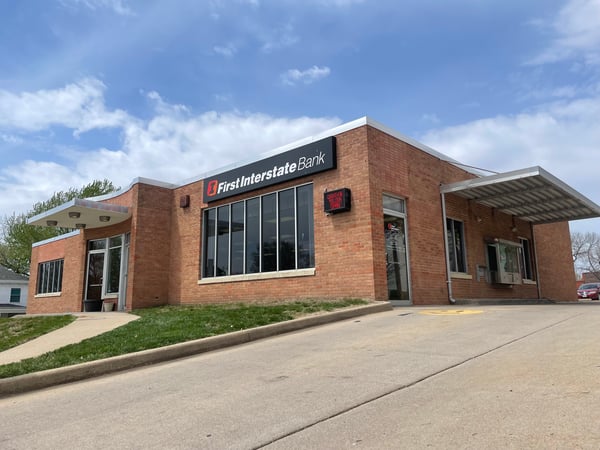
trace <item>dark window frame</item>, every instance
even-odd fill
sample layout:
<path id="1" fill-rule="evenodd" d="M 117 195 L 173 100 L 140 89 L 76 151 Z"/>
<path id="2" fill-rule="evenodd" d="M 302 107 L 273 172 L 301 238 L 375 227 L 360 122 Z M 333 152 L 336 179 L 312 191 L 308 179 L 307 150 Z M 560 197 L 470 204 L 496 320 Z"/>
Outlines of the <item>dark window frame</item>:
<path id="1" fill-rule="evenodd" d="M 55 260 L 47 261 L 39 263 L 38 267 L 36 289 L 36 295 L 53 294 L 62 292 L 62 282 L 64 266 L 64 259 L 57 259 Z"/>
<path id="2" fill-rule="evenodd" d="M 518 238 L 521 245 L 519 250 L 519 254 L 521 269 L 521 275 L 523 280 L 535 281 L 535 278 L 533 268 L 533 258 L 531 244 L 528 238 Z"/>
<path id="3" fill-rule="evenodd" d="M 207 278 L 298 270 L 315 267 L 314 246 L 314 194 L 312 182 L 267 193 L 239 201 L 204 209 L 202 213 L 202 237 L 201 278 Z M 222 239 L 221 246 L 227 246 L 228 263 L 226 270 L 218 270 L 213 261 L 219 253 L 218 228 L 218 209 L 227 208 L 229 225 L 227 245 Z M 243 248 L 243 268 L 238 263 L 239 256 L 234 256 L 234 231 L 243 234 L 243 245 L 236 241 L 235 249 Z M 243 216 L 243 223 L 232 223 L 234 208 L 239 208 L 243 204 L 243 215 L 236 214 L 236 217 Z M 232 272 L 232 261 L 237 265 Z M 288 202 L 284 205 L 280 204 L 282 199 Z M 293 199 L 293 205 L 288 204 Z M 220 254 L 225 255 L 224 249 Z"/>
<path id="4" fill-rule="evenodd" d="M 465 222 L 450 218 L 446 218 L 446 232 L 448 236 L 448 256 L 451 272 L 460 273 L 467 273 L 467 266 L 466 249 L 464 223 Z"/>
<path id="5" fill-rule="evenodd" d="M 10 303 L 20 303 L 21 299 L 21 288 L 11 288 L 10 297 Z"/>

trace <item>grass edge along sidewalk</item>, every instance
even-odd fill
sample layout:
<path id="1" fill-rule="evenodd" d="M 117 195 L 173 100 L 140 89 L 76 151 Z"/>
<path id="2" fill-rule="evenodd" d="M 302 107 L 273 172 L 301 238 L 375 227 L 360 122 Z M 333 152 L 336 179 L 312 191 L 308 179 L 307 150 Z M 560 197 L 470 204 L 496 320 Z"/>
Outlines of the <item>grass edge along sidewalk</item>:
<path id="1" fill-rule="evenodd" d="M 0 379 L 0 398 L 21 393 L 108 374 L 137 367 L 171 360 L 224 348 L 306 328 L 374 313 L 388 311 L 394 309 L 389 302 L 375 302 L 357 306 L 341 308 L 328 313 L 307 316 L 266 325 L 164 346 L 87 362 Z"/>

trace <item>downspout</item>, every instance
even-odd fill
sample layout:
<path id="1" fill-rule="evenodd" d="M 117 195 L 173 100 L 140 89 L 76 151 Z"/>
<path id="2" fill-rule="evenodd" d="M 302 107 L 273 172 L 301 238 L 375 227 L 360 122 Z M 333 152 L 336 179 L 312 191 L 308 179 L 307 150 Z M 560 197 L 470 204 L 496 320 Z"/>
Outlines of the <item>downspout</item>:
<path id="1" fill-rule="evenodd" d="M 441 196 L 442 215 L 443 223 L 443 227 L 442 227 L 444 238 L 445 250 L 446 270 L 447 276 L 448 298 L 450 304 L 455 304 L 456 300 L 453 298 L 452 291 L 452 285 L 450 265 L 449 254 L 449 246 L 447 228 L 447 221 L 445 199 L 445 195 L 442 191 Z"/>
<path id="2" fill-rule="evenodd" d="M 530 226 L 532 241 L 533 253 L 534 253 L 533 257 L 535 265 L 536 279 L 536 285 L 537 289 L 538 299 L 542 300 L 541 290 L 540 277 L 539 279 L 538 259 L 536 243 L 534 227 L 530 221 Z"/>

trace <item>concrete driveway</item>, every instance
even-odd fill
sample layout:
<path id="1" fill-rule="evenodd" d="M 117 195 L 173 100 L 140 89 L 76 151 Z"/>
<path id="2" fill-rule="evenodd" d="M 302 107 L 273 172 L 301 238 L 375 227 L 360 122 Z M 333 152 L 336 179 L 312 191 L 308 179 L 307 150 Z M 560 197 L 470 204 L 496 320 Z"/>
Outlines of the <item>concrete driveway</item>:
<path id="1" fill-rule="evenodd" d="M 404 308 L 340 322 L 167 363 L 0 400 L 0 420 L 3 425 L 0 447 L 9 449 L 100 448 L 240 449 L 449 448 L 600 448 L 600 431 L 597 426 L 600 408 L 600 308 L 592 304 L 558 305 Z"/>

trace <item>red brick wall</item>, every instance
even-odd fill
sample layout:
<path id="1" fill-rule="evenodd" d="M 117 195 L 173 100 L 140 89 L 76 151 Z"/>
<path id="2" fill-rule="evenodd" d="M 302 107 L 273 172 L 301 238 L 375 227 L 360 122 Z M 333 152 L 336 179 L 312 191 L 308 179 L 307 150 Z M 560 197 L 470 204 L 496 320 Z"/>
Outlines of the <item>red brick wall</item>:
<path id="1" fill-rule="evenodd" d="M 207 206 L 202 203 L 202 182 L 193 183 L 175 190 L 175 200 L 171 207 L 173 216 L 171 254 L 172 277 L 170 281 L 170 302 L 175 303 L 189 303 L 245 301 L 265 301 L 316 298 L 339 298 L 350 297 L 375 298 L 372 273 L 373 255 L 371 239 L 369 180 L 366 127 L 362 127 L 337 136 L 337 147 L 338 169 L 299 179 L 211 204 L 211 207 L 310 182 L 313 186 L 316 267 L 314 276 L 217 283 L 199 285 L 201 253 L 201 222 L 202 208 Z M 352 190 L 352 211 L 328 216 L 323 211 L 323 195 L 326 189 L 331 190 L 344 187 Z M 179 208 L 179 197 L 190 194 L 190 208 Z"/>
<path id="2" fill-rule="evenodd" d="M 138 183 L 125 193 L 106 202 L 130 206 L 132 219 L 121 224 L 94 230 L 86 230 L 82 235 L 34 248 L 32 263 L 32 282 L 34 287 L 37 262 L 62 257 L 66 258 L 63 294 L 54 300 L 33 298 L 34 288 L 30 290 L 29 304 L 32 311 L 59 311 L 80 310 L 84 287 L 86 240 L 112 236 L 131 231 L 131 241 L 127 293 L 127 309 L 166 304 L 177 304 L 357 297 L 374 300 L 387 300 L 387 284 L 382 199 L 383 193 L 405 198 L 407 208 L 407 232 L 412 300 L 414 304 L 445 304 L 448 297 L 440 184 L 475 178 L 471 174 L 372 127 L 364 126 L 337 135 L 337 169 L 306 177 L 206 205 L 202 199 L 202 181 L 197 181 L 175 189 Z M 202 232 L 202 212 L 204 208 L 222 205 L 305 183 L 313 183 L 314 218 L 316 263 L 314 276 L 201 284 Z M 477 278 L 477 266 L 487 266 L 486 241 L 495 238 L 518 242 L 520 237 L 532 240 L 532 229 L 529 224 L 452 195 L 446 195 L 447 216 L 463 222 L 467 249 L 467 279 L 452 278 L 453 297 L 458 298 L 538 298 L 538 285 L 495 286 Z M 568 224 L 536 227 L 536 242 L 540 265 L 540 280 L 543 296 L 554 299 L 573 299 L 574 274 L 570 251 Z M 352 211 L 328 216 L 323 211 L 323 192 L 344 187 L 352 190 Z M 189 207 L 180 208 L 180 197 L 190 195 Z"/>
<path id="3" fill-rule="evenodd" d="M 131 240 L 128 279 L 128 308 L 140 308 L 167 304 L 169 299 L 170 250 L 171 230 L 171 211 L 173 200 L 173 190 L 168 188 L 139 183 L 134 187 L 133 198 L 133 215 L 131 223 Z"/>
<path id="4" fill-rule="evenodd" d="M 401 197 L 406 200 L 407 226 L 411 296 L 415 304 L 439 304 L 447 299 L 444 252 L 439 185 L 440 179 L 443 179 L 443 166 L 438 159 L 410 145 L 376 129 L 369 127 L 370 147 L 371 190 L 372 206 L 370 213 L 373 221 L 373 243 L 377 257 L 373 260 L 377 290 L 377 299 L 388 299 L 382 198 L 384 194 Z"/>
<path id="5" fill-rule="evenodd" d="M 570 233 L 568 221 L 554 224 L 540 225 L 534 227 L 535 243 L 539 260 L 539 275 L 541 283 L 541 291 L 542 297 L 557 301 L 577 301 L 576 289 L 574 289 L 576 279 L 572 256 Z"/>
<path id="6" fill-rule="evenodd" d="M 78 312 L 82 310 L 85 258 L 85 241 L 82 234 L 61 239 L 42 245 L 33 247 L 30 269 L 30 280 L 28 293 L 27 314 L 48 313 Z M 59 296 L 36 296 L 38 263 L 64 258 L 62 290 Z"/>

